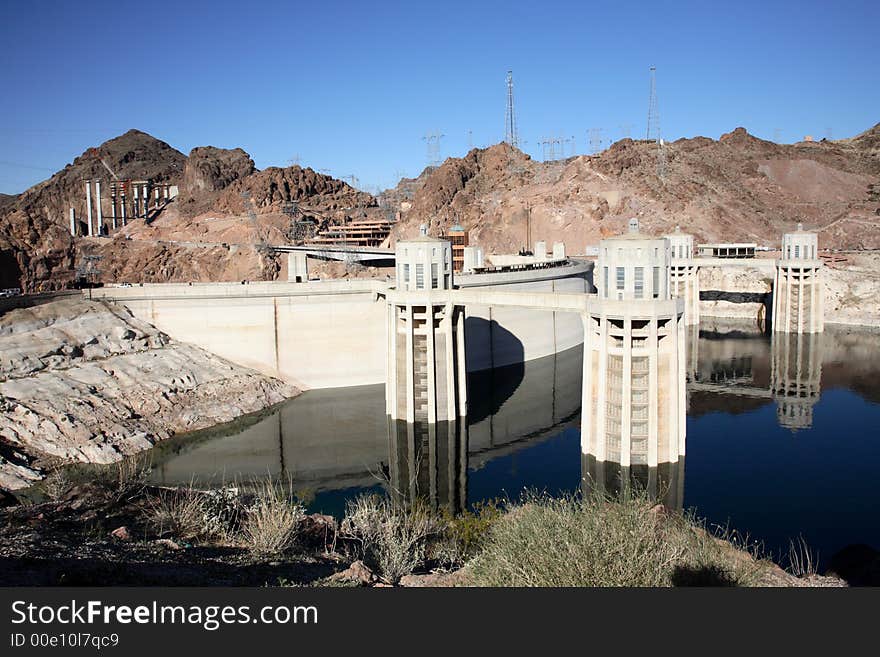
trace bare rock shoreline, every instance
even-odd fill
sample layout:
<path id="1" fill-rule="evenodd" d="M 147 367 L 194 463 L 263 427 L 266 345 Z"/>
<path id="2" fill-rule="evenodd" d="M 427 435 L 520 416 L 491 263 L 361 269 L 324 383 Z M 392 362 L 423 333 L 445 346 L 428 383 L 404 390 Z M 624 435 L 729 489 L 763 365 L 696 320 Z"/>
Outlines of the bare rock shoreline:
<path id="1" fill-rule="evenodd" d="M 16 309 L 0 316 L 0 490 L 18 490 L 41 480 L 53 463 L 111 463 L 148 448 L 178 432 L 193 430 L 229 421 L 244 414 L 257 411 L 299 394 L 298 388 L 230 362 L 193 345 L 175 341 L 155 327 L 137 319 L 122 307 L 77 299 L 60 300 L 29 308 Z"/>

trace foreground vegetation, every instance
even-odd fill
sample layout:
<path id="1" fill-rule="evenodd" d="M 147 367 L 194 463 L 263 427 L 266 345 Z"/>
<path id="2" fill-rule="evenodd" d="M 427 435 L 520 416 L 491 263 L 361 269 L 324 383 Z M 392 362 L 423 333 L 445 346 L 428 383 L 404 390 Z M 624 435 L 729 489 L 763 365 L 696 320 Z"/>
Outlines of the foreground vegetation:
<path id="1" fill-rule="evenodd" d="M 270 480 L 205 492 L 193 486 L 170 488 L 147 485 L 146 467 L 125 463 L 112 467 L 85 485 L 70 482 L 62 470 L 47 479 L 43 491 L 51 500 L 6 511 L 9 521 L 3 541 L 38 526 L 48 539 L 81 526 L 85 536 L 69 540 L 91 545 L 106 559 L 151 559 L 172 568 L 184 560 L 189 568 L 181 584 L 197 580 L 200 566 L 224 567 L 224 574 L 250 584 L 259 576 L 267 584 L 358 585 L 568 586 L 797 585 L 813 574 L 810 554 L 803 544 L 791 554 L 789 574 L 762 556 L 752 544 L 731 532 L 711 532 L 694 517 L 670 511 L 638 493 L 620 498 L 530 495 L 517 502 L 506 501 L 479 505 L 457 516 L 419 504 L 401 505 L 384 496 L 363 496 L 349 503 L 343 520 L 308 514 L 291 487 Z M 63 568 L 76 568 L 76 555 L 72 556 Z M 246 565 L 273 566 L 264 571 Z"/>

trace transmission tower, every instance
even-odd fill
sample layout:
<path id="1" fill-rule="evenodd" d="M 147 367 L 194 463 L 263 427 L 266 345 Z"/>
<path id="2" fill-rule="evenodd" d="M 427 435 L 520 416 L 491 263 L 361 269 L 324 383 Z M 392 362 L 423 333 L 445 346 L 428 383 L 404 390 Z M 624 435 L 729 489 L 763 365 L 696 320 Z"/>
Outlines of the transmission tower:
<path id="1" fill-rule="evenodd" d="M 98 266 L 103 257 L 102 255 L 84 254 L 81 261 L 76 270 L 76 277 L 80 285 L 90 287 L 96 284 L 101 274 L 101 270 Z"/>
<path id="2" fill-rule="evenodd" d="M 539 143 L 542 149 L 542 161 L 555 161 L 555 141 L 553 137 L 543 136 L 539 139 Z"/>
<path id="3" fill-rule="evenodd" d="M 427 158 L 428 166 L 436 167 L 440 165 L 440 140 L 446 136 L 438 131 L 426 133 L 423 139 L 426 143 L 427 151 Z"/>
<path id="4" fill-rule="evenodd" d="M 665 145 L 661 134 L 659 113 L 656 89 L 656 67 L 650 66 L 650 82 L 649 103 L 646 136 L 646 141 L 655 141 L 657 148 L 657 174 L 661 181 L 665 180 L 666 172 L 666 156 Z"/>
<path id="5" fill-rule="evenodd" d="M 660 129 L 659 114 L 656 91 L 656 66 L 650 66 L 650 80 L 649 103 L 646 133 L 646 140 L 651 141 L 659 141 L 660 137 Z"/>
<path id="6" fill-rule="evenodd" d="M 261 234 L 260 227 L 256 214 L 255 208 L 251 194 L 249 191 L 245 190 L 240 193 L 241 198 L 244 200 L 244 203 L 249 219 L 253 226 L 256 241 L 255 246 L 260 250 L 266 249 L 266 241 Z"/>
<path id="7" fill-rule="evenodd" d="M 589 140 L 591 153 L 594 154 L 601 150 L 601 146 L 603 142 L 603 128 L 591 128 L 589 132 Z"/>
<path id="8" fill-rule="evenodd" d="M 519 143 L 515 115 L 513 89 L 512 71 L 507 71 L 507 102 L 505 122 L 505 141 L 512 146 L 518 149 Z"/>

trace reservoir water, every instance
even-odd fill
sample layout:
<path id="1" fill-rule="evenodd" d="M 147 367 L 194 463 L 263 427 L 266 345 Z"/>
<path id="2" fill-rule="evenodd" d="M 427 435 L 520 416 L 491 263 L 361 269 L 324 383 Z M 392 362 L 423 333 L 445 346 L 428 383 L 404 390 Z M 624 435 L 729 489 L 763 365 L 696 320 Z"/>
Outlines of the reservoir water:
<path id="1" fill-rule="evenodd" d="M 673 467 L 678 503 L 714 525 L 728 526 L 764 544 L 765 551 L 777 556 L 787 554 L 790 541 L 802 536 L 819 555 L 821 568 L 837 550 L 855 542 L 880 547 L 880 488 L 876 484 L 880 452 L 880 334 L 827 327 L 825 335 L 772 337 L 743 330 L 693 333 L 688 340 L 688 406 L 686 459 Z M 382 385 L 310 391 L 266 413 L 169 441 L 155 449 L 153 478 L 160 483 L 212 485 L 271 476 L 288 478 L 312 511 L 341 515 L 348 499 L 367 491 L 382 492 L 395 485 L 388 478 L 391 449 Z M 577 348 L 540 360 L 470 375 L 467 453 L 448 469 L 450 481 L 438 490 L 456 489 L 468 504 L 501 497 L 517 498 L 525 488 L 555 493 L 579 491 L 587 466 L 580 447 L 581 349 Z"/>

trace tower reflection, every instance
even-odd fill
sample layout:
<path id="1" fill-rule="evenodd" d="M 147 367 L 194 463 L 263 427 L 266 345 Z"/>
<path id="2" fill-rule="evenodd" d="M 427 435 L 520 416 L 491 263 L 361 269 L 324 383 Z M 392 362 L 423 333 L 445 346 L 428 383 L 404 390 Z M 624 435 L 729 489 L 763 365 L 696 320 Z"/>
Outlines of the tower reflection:
<path id="1" fill-rule="evenodd" d="M 613 461 L 599 461 L 593 454 L 582 454 L 582 492 L 584 496 L 598 495 L 612 498 L 630 494 L 642 494 L 672 510 L 683 510 L 684 492 L 685 457 L 681 455 L 677 461 L 658 464 L 655 468 L 645 464 L 625 466 Z"/>
<path id="2" fill-rule="evenodd" d="M 388 484 L 390 494 L 396 503 L 409 504 L 419 500 L 436 510 L 445 510 L 453 514 L 463 511 L 467 501 L 467 439 L 466 422 L 411 423 L 389 417 L 389 451 Z"/>
<path id="3" fill-rule="evenodd" d="M 772 337 L 771 350 L 772 361 L 770 390 L 777 404 L 777 418 L 780 425 L 793 431 L 810 428 L 813 422 L 813 407 L 818 402 L 821 391 L 821 384 L 823 333 L 785 333 L 775 332 Z"/>

